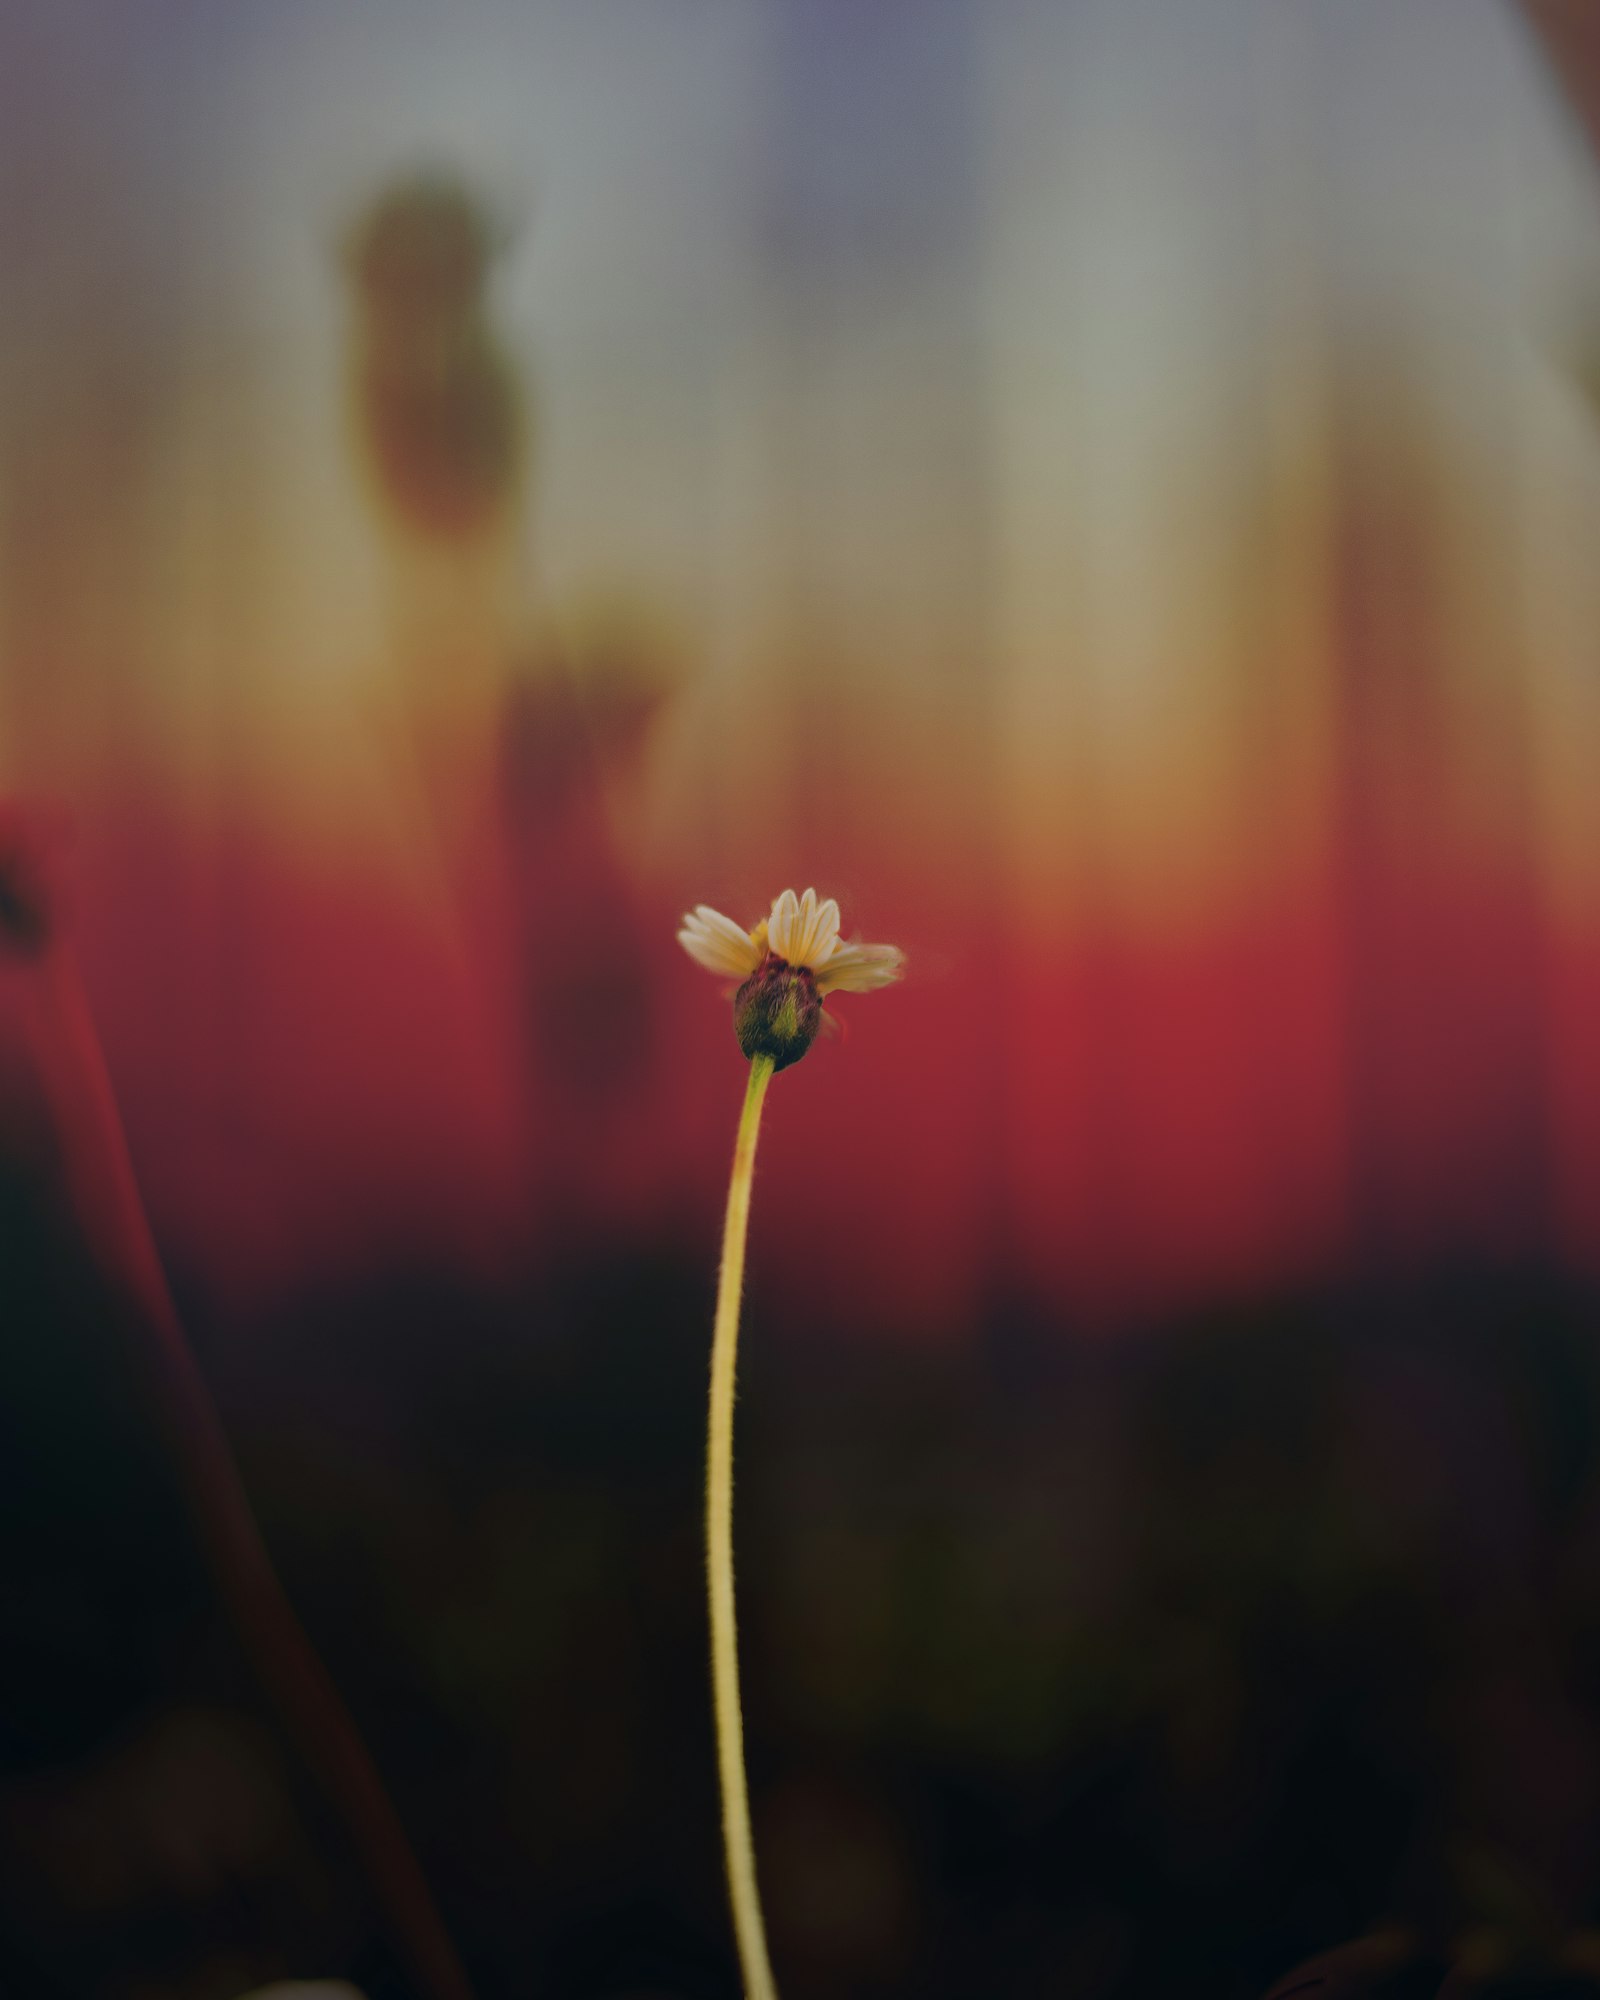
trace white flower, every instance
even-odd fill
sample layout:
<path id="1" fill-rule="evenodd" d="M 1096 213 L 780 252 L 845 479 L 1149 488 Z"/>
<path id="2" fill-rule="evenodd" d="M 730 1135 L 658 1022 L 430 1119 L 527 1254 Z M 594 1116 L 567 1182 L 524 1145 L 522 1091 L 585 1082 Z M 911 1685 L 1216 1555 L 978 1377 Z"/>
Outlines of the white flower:
<path id="1" fill-rule="evenodd" d="M 770 953 L 794 969 L 811 973 L 819 998 L 835 991 L 868 992 L 892 983 L 903 974 L 904 956 L 896 946 L 840 942 L 840 911 L 834 899 L 819 902 L 813 888 L 799 897 L 787 888 L 774 902 L 769 916 L 748 933 L 733 920 L 704 904 L 685 916 L 677 940 L 697 963 L 718 975 L 744 980 L 757 971 Z"/>

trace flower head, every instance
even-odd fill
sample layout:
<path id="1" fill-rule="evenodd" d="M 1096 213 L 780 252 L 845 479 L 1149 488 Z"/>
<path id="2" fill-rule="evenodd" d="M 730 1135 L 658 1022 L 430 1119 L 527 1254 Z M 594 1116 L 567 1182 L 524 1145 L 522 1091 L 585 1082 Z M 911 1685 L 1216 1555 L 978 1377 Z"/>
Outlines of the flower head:
<path id="1" fill-rule="evenodd" d="M 704 904 L 685 916 L 677 941 L 704 968 L 741 981 L 734 1003 L 736 1033 L 747 1059 L 766 1054 L 778 1070 L 800 1059 L 812 1043 L 823 1021 L 821 1000 L 833 991 L 868 992 L 892 983 L 903 973 L 903 954 L 895 946 L 840 942 L 840 908 L 831 898 L 820 902 L 810 887 L 799 897 L 787 889 L 775 900 L 768 916 L 747 932 L 734 921 Z"/>

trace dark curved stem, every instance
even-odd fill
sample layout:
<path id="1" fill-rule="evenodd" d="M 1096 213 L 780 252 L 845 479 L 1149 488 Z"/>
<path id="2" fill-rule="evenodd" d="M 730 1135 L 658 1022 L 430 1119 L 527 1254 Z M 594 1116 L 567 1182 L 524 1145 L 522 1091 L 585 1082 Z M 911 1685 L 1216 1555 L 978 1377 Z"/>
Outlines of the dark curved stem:
<path id="1" fill-rule="evenodd" d="M 471 2000 L 471 1989 L 392 1804 L 346 1709 L 287 1599 L 267 1553 L 214 1406 L 182 1329 L 144 1210 L 103 1055 L 76 966 L 65 948 L 55 944 L 27 972 L 32 1050 L 59 1149 L 69 1207 L 103 1276 L 128 1305 L 143 1336 L 187 1497 L 214 1581 L 269 1697 L 343 1819 L 382 1913 L 423 1991 L 435 2000 Z"/>

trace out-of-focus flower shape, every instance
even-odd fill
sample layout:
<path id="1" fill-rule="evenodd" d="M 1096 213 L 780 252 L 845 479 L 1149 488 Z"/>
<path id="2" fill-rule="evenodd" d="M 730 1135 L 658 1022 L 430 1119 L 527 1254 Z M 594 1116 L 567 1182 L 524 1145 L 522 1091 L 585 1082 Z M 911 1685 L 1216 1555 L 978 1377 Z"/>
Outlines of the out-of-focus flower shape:
<path id="1" fill-rule="evenodd" d="M 279 1982 L 259 1989 L 241 1997 L 241 2000 L 364 2000 L 364 1996 L 354 1987 L 342 1981 Z"/>
<path id="2" fill-rule="evenodd" d="M 35 957 L 49 944 L 58 912 L 58 898 L 52 878 L 52 849 L 59 842 L 64 823 L 61 815 L 46 809 L 26 810 L 12 802 L 0 802 L 0 955 Z"/>
<path id="3" fill-rule="evenodd" d="M 677 939 L 696 962 L 712 972 L 742 980 L 734 1001 L 735 1030 L 746 1059 L 764 1056 L 779 1070 L 804 1056 L 824 1020 L 820 1001 L 831 992 L 867 992 L 886 986 L 902 976 L 904 957 L 896 946 L 840 942 L 840 911 L 834 899 L 819 900 L 810 886 L 799 898 L 788 888 L 774 901 L 769 915 L 749 932 L 710 906 L 699 905 L 685 917 Z"/>

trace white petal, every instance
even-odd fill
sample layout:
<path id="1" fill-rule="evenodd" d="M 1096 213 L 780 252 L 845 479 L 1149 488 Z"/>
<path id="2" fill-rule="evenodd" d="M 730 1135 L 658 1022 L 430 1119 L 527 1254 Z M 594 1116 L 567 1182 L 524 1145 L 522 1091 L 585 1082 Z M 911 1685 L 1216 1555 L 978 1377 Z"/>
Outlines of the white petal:
<path id="1" fill-rule="evenodd" d="M 769 941 L 773 950 L 791 964 L 817 970 L 827 961 L 837 940 L 839 921 L 838 905 L 831 899 L 819 902 L 814 888 L 808 887 L 798 899 L 788 889 L 775 901 L 769 924 Z"/>
<path id="2" fill-rule="evenodd" d="M 837 946 L 840 918 L 839 907 L 833 899 L 827 899 L 816 907 L 809 933 L 801 944 L 799 963 L 819 972 L 828 962 Z"/>
<path id="3" fill-rule="evenodd" d="M 816 977 L 819 995 L 834 991 L 865 992 L 876 990 L 893 983 L 902 976 L 905 964 L 904 955 L 896 946 L 853 943 L 839 946 L 834 950 Z"/>
<path id="4" fill-rule="evenodd" d="M 744 977 L 755 970 L 760 961 L 761 953 L 752 938 L 737 923 L 709 906 L 699 905 L 684 918 L 676 939 L 696 962 L 706 969 L 720 975 Z"/>
<path id="5" fill-rule="evenodd" d="M 800 905 L 792 890 L 787 889 L 774 901 L 768 923 L 768 942 L 772 951 L 790 962 L 794 962 L 791 946 L 800 913 Z"/>
<path id="6" fill-rule="evenodd" d="M 814 887 L 808 886 L 799 899 L 798 916 L 791 938 L 791 944 L 798 956 L 803 956 L 814 927 L 818 900 Z"/>

